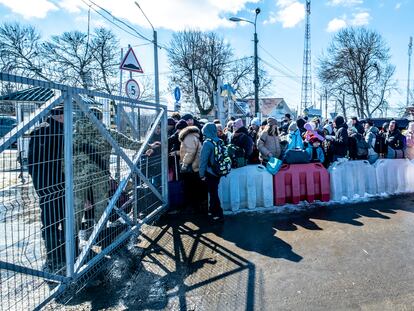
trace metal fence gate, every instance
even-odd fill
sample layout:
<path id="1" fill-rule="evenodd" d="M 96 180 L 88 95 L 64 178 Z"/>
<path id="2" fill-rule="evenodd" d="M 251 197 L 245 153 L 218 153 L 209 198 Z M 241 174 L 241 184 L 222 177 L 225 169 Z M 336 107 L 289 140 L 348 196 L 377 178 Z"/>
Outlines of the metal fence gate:
<path id="1" fill-rule="evenodd" d="M 134 232 L 138 231 L 141 225 L 152 220 L 163 212 L 167 205 L 167 111 L 165 106 L 137 101 L 126 98 L 12 75 L 0 72 L 0 105 L 12 105 L 18 118 L 18 125 L 0 139 L 0 310 L 21 310 L 40 309 L 52 299 L 61 295 L 86 280 L 98 269 L 106 256 L 125 243 Z"/>

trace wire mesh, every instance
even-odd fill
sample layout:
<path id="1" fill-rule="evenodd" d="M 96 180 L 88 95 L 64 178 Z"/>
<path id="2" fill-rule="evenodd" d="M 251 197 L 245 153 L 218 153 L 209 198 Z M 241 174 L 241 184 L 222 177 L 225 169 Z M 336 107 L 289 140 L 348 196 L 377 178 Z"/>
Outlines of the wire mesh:
<path id="1" fill-rule="evenodd" d="M 43 88 L 52 91 L 50 96 L 42 101 L 36 100 L 36 93 L 27 95 L 27 91 L 40 85 L 38 81 L 7 75 L 0 74 L 0 103 L 13 106 L 7 117 L 16 119 L 16 124 L 2 131 L 0 139 L 0 292 L 0 310 L 26 310 L 36 308 L 52 297 L 64 285 L 87 279 L 92 273 L 86 273 L 82 269 L 96 270 L 101 264 L 103 255 L 126 236 L 134 227 L 163 206 L 162 197 L 166 197 L 162 185 L 167 171 L 162 165 L 161 126 L 166 111 L 160 107 L 135 104 L 128 99 L 41 82 Z M 68 149 L 64 142 L 72 142 L 71 157 L 64 158 Z M 64 126 L 69 117 L 63 114 L 69 111 L 74 127 Z M 73 210 L 67 206 L 68 197 L 73 198 Z M 22 99 L 15 94 L 23 90 L 26 97 Z M 76 263 L 71 262 L 66 251 L 72 253 Z M 73 192 L 67 192 L 69 183 L 73 188 Z"/>

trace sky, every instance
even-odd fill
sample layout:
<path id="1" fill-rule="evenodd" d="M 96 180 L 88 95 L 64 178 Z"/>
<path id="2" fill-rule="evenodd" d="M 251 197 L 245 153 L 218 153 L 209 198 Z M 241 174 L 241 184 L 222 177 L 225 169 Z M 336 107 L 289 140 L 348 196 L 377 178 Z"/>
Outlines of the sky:
<path id="1" fill-rule="evenodd" d="M 254 10 L 259 6 L 261 10 L 257 23 L 259 46 L 258 54 L 263 61 L 262 65 L 268 72 L 273 81 L 268 97 L 283 97 L 289 106 L 295 110 L 300 101 L 305 22 L 305 0 L 137 0 L 140 5 L 157 31 L 160 45 L 167 45 L 174 31 L 193 29 L 218 32 L 233 47 L 237 58 L 253 56 L 253 25 L 246 23 L 235 23 L 228 20 L 232 15 L 254 20 Z M 391 63 L 397 67 L 394 77 L 398 83 L 399 90 L 391 97 L 390 102 L 393 107 L 405 103 L 408 68 L 408 45 L 409 37 L 414 35 L 414 0 L 312 0 L 311 9 L 311 39 L 313 80 L 316 87 L 316 98 L 319 99 L 318 86 L 316 75 L 317 60 L 329 44 L 336 32 L 345 26 L 364 26 L 379 32 L 384 38 L 391 50 Z M 1 22 L 14 21 L 33 24 L 38 28 L 44 38 L 72 30 L 87 31 L 89 0 L 0 0 L 0 10 Z M 132 30 L 124 27 L 129 33 L 116 27 L 93 10 L 96 6 L 92 5 L 90 12 L 90 23 L 92 27 L 105 26 L 111 28 L 120 38 L 121 45 L 126 48 L 131 43 L 145 73 L 133 75 L 139 81 L 144 75 L 152 78 L 154 73 L 153 48 L 148 42 L 137 37 Z M 132 0 L 91 0 L 96 4 L 109 11 L 132 26 L 140 33 L 148 38 L 152 38 L 152 28 Z M 169 68 L 165 49 L 160 49 L 159 54 L 160 88 L 163 93 L 162 100 L 173 103 L 173 95 L 168 92 L 168 74 L 175 68 Z M 335 104 L 329 103 L 331 111 Z"/>

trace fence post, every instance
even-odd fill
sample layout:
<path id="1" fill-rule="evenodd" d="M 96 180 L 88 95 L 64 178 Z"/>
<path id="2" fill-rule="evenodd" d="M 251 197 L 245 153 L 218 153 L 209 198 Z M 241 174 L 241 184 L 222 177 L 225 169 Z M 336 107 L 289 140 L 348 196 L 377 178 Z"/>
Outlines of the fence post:
<path id="1" fill-rule="evenodd" d="M 162 183 L 162 195 L 163 199 L 167 204 L 168 206 L 168 134 L 167 109 L 163 110 L 163 115 L 160 122 L 161 122 L 161 163 Z"/>
<path id="2" fill-rule="evenodd" d="M 64 106 L 64 156 L 65 178 L 65 236 L 66 258 L 66 271 L 67 277 L 73 277 L 74 269 L 74 265 L 75 247 L 76 247 L 74 239 L 74 218 L 75 214 L 74 209 L 73 175 L 73 106 L 71 93 L 67 92 L 65 95 Z"/>

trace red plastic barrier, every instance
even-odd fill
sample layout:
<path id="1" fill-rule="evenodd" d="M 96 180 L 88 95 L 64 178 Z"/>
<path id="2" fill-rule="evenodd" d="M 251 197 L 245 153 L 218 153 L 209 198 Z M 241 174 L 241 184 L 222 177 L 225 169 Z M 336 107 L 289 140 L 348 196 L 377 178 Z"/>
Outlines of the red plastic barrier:
<path id="1" fill-rule="evenodd" d="M 310 203 L 316 200 L 326 202 L 330 200 L 330 177 L 328 171 L 319 163 L 313 163 L 309 164 L 303 164 L 283 165 L 278 173 L 273 177 L 274 197 L 274 205 L 283 205 L 287 203 L 297 204 L 301 201 L 306 201 Z"/>

